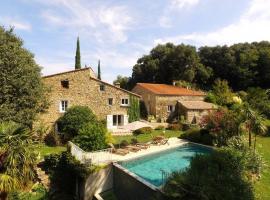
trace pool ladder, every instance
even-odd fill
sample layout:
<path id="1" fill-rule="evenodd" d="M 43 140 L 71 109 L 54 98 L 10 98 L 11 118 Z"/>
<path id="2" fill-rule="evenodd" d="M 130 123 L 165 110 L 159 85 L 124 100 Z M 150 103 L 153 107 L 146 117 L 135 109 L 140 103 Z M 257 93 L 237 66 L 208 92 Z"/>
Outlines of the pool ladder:
<path id="1" fill-rule="evenodd" d="M 171 174 L 162 169 L 160 169 L 162 177 L 162 186 L 164 186 L 167 180 L 170 175 Z"/>

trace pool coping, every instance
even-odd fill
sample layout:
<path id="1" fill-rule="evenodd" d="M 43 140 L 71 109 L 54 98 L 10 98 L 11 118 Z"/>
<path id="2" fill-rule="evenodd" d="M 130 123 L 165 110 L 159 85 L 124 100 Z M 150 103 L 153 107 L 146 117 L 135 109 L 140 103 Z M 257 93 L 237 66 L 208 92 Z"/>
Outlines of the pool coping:
<path id="1" fill-rule="evenodd" d="M 171 150 L 175 148 L 189 144 L 192 144 L 205 147 L 210 149 L 214 149 L 214 147 L 207 145 L 197 143 L 188 141 L 189 140 L 183 140 L 182 138 L 183 142 L 183 143 L 178 144 L 170 147 L 171 148 L 163 149 L 159 150 L 161 151 L 149 152 L 146 154 L 134 156 L 134 157 L 121 160 L 115 161 L 112 164 L 116 167 L 120 169 L 127 174 L 134 178 L 138 181 L 145 185 L 151 189 L 157 191 L 159 191 L 163 193 L 162 188 L 164 185 L 159 186 L 159 187 L 154 185 L 151 183 L 150 183 L 141 177 L 132 172 L 131 172 L 127 169 L 120 165 L 119 162 L 128 161 L 140 158 L 146 156 L 152 155 L 154 154 L 163 152 Z"/>

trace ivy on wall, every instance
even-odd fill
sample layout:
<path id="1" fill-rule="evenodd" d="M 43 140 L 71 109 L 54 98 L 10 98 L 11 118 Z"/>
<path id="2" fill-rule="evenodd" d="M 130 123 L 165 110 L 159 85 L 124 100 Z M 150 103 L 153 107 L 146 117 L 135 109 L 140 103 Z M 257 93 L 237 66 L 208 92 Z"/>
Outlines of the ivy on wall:
<path id="1" fill-rule="evenodd" d="M 129 120 L 129 122 L 133 122 L 139 120 L 140 118 L 140 107 L 139 100 L 135 97 L 132 95 L 131 94 L 129 98 L 130 100 L 130 106 L 128 110 Z"/>

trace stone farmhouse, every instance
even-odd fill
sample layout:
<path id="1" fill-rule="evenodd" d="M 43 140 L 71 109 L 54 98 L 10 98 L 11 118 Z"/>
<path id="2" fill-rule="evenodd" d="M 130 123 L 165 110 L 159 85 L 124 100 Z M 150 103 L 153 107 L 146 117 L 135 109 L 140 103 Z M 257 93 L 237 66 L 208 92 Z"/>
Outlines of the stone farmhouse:
<path id="1" fill-rule="evenodd" d="M 107 124 L 107 128 L 111 130 L 124 125 L 128 124 L 128 110 L 130 101 L 129 99 L 131 95 L 139 99 L 140 96 L 131 92 L 120 88 L 120 85 L 112 85 L 97 79 L 95 74 L 90 67 L 51 75 L 43 77 L 43 81 L 46 86 L 49 87 L 50 91 L 48 95 L 49 99 L 49 108 L 39 116 L 39 121 L 47 125 L 54 126 L 57 120 L 69 107 L 77 105 L 88 106 L 100 120 L 106 120 Z"/>
<path id="2" fill-rule="evenodd" d="M 149 115 L 153 115 L 157 120 L 162 122 L 171 120 L 180 116 L 184 116 L 187 121 L 191 123 L 195 123 L 199 122 L 200 118 L 204 115 L 208 114 L 212 110 L 216 108 L 213 104 L 204 102 L 205 94 L 201 91 L 197 91 L 185 88 L 181 88 L 173 85 L 161 84 L 141 83 L 137 83 L 135 87 L 131 91 L 138 94 L 141 96 L 146 108 Z"/>

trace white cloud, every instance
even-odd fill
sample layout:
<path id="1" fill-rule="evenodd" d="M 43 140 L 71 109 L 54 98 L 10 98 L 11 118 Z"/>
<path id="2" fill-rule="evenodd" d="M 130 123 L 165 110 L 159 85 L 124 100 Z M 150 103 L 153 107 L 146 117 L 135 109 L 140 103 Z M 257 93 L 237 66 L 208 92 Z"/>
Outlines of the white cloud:
<path id="1" fill-rule="evenodd" d="M 16 29 L 14 30 L 19 30 L 30 31 L 32 28 L 31 24 L 27 22 L 25 22 L 15 18 L 5 17 L 1 17 L 0 20 L 1 23 L 5 25 L 4 26 L 9 27 L 13 27 Z"/>
<path id="2" fill-rule="evenodd" d="M 192 7 L 198 4 L 199 2 L 199 0 L 171 0 L 171 6 L 172 8 L 176 8 L 180 9 Z"/>
<path id="3" fill-rule="evenodd" d="M 77 30 L 78 32 L 93 36 L 100 42 L 105 42 L 109 41 L 119 43 L 125 42 L 128 38 L 126 32 L 126 31 L 131 29 L 133 24 L 134 20 L 131 16 L 131 13 L 126 6 L 106 6 L 101 4 L 95 5 L 91 5 L 91 2 L 82 0 L 75 1 L 61 0 L 56 1 L 44 3 L 50 8 L 42 12 L 42 17 L 50 24 L 60 27 L 64 27 L 73 30 L 71 31 Z"/>
<path id="4" fill-rule="evenodd" d="M 270 6 L 270 0 L 252 0 L 248 9 L 240 18 L 237 22 L 228 25 L 224 27 L 214 31 L 206 33 L 197 32 L 193 32 L 193 33 L 164 38 L 156 39 L 154 43 L 164 43 L 169 42 L 180 43 L 184 42 L 191 43 L 195 45 L 204 45 L 231 44 L 239 42 L 249 42 L 265 40 L 270 40 L 270 12 L 269 14 Z"/>

